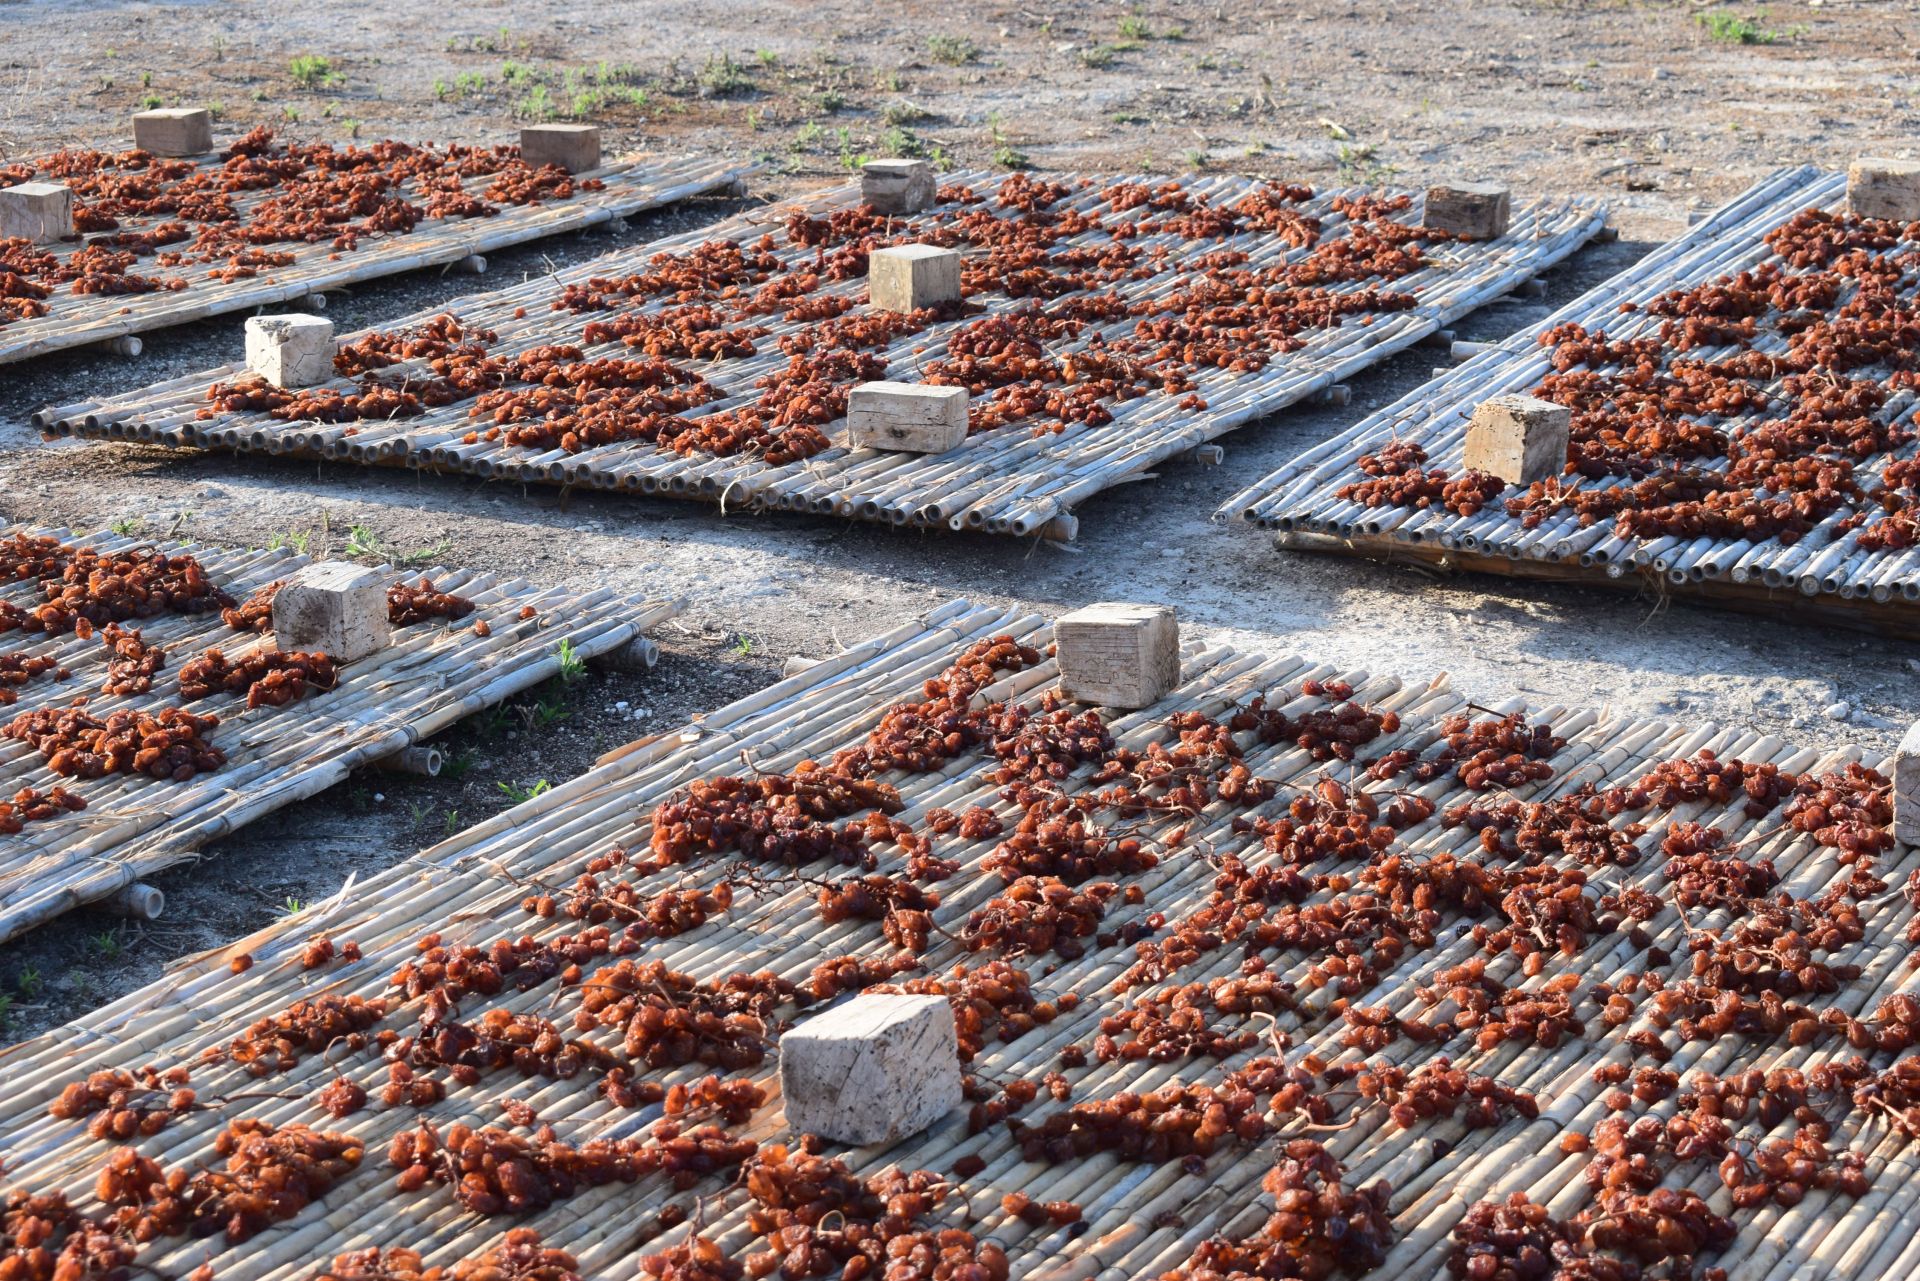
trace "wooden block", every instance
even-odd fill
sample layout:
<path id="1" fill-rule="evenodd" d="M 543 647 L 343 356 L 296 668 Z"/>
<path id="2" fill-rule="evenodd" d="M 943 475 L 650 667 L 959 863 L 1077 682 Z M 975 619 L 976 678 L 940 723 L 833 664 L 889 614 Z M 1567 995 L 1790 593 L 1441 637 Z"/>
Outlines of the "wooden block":
<path id="1" fill-rule="evenodd" d="M 1427 190 L 1424 206 L 1423 227 L 1475 240 L 1494 239 L 1506 233 L 1510 219 L 1510 192 L 1506 187 L 1484 183 L 1453 183 L 1433 186 Z"/>
<path id="2" fill-rule="evenodd" d="M 276 386 L 286 388 L 310 386 L 328 381 L 334 374 L 333 362 L 337 351 L 332 321 L 301 312 L 248 318 L 245 325 L 247 363 L 249 370 Z"/>
<path id="3" fill-rule="evenodd" d="M 383 649 L 391 639 L 385 577 L 376 571 L 348 562 L 317 562 L 299 569 L 277 592 L 272 603 L 272 621 L 275 644 L 283 651 L 320 651 L 341 663 L 352 662 Z"/>
<path id="4" fill-rule="evenodd" d="M 521 132 L 521 157 L 525 163 L 536 168 L 549 164 L 559 165 L 570 173 L 578 173 L 598 168 L 601 163 L 601 141 L 599 128 L 593 125 L 573 124 L 546 124 L 524 127 Z"/>
<path id="5" fill-rule="evenodd" d="M 187 157 L 207 154 L 213 150 L 211 114 L 208 110 L 197 108 L 162 108 L 135 113 L 132 118 L 135 145 L 139 149 L 159 157 Z"/>
<path id="6" fill-rule="evenodd" d="M 1920 161 L 1864 156 L 1854 160 L 1848 169 L 1848 198 L 1850 211 L 1859 217 L 1908 222 L 1920 220 Z"/>
<path id="7" fill-rule="evenodd" d="M 1920 845 L 1920 722 L 1916 722 L 1906 733 L 1895 752 L 1892 771 L 1893 817 L 1893 833 L 1896 840 L 1907 845 Z"/>
<path id="8" fill-rule="evenodd" d="M 780 1039 L 780 1084 L 787 1123 L 793 1130 L 859 1146 L 895 1142 L 924 1130 L 963 1103 L 957 1039 L 951 1006 L 945 997 L 866 993 L 794 1026 Z"/>
<path id="9" fill-rule="evenodd" d="M 1568 459 L 1571 410 L 1552 402 L 1517 394 L 1492 397 L 1476 406 L 1466 434 L 1464 467 L 1486 472 L 1516 486 L 1526 486 L 1561 474 Z"/>
<path id="10" fill-rule="evenodd" d="M 938 190 L 932 166 L 927 161 L 899 159 L 870 160 L 862 166 L 861 193 L 863 201 L 878 212 L 890 215 L 905 215 L 922 211 L 934 202 Z"/>
<path id="11" fill-rule="evenodd" d="M 967 438 L 967 388 L 877 381 L 860 384 L 849 391 L 847 418 L 849 448 L 871 448 L 918 453 L 941 453 L 959 446 Z"/>
<path id="12" fill-rule="evenodd" d="M 884 248 L 874 251 L 869 258 L 869 304 L 878 309 L 897 312 L 909 312 L 960 299 L 960 256 L 957 250 L 920 244 Z"/>
<path id="13" fill-rule="evenodd" d="M 1059 617 L 1054 627 L 1061 688 L 1071 699 L 1121 709 L 1139 709 L 1155 703 L 1179 684 L 1180 662 L 1177 621 L 1171 607 L 1122 603 L 1097 603 Z"/>
<path id="14" fill-rule="evenodd" d="M 0 239 L 20 237 L 36 243 L 46 243 L 74 236 L 72 195 L 69 188 L 61 184 L 31 181 L 0 189 Z"/>

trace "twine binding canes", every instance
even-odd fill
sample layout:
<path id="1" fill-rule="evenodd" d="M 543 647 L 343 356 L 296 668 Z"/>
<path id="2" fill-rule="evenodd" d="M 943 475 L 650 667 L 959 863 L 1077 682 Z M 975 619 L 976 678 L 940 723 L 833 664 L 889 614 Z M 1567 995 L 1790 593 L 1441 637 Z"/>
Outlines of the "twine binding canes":
<path id="1" fill-rule="evenodd" d="M 583 594 L 534 588 L 520 579 L 505 583 L 463 571 L 428 569 L 393 575 L 408 582 L 429 575 L 440 589 L 469 597 L 476 608 L 466 619 L 398 628 L 388 649 L 342 669 L 339 686 L 284 707 L 247 710 L 240 696 L 217 695 L 190 706 L 222 719 L 209 738 L 228 755 L 226 766 L 178 785 L 127 774 L 80 781 L 58 778 L 25 743 L 0 745 L 0 771 L 9 780 L 0 792 L 65 785 L 88 801 L 87 809 L 27 825 L 20 835 L 0 838 L 0 939 L 89 901 L 110 895 L 146 874 L 191 858 L 209 842 L 274 809 L 310 796 L 368 765 L 551 676 L 560 666 L 554 651 L 564 638 L 583 659 L 616 649 L 679 611 L 680 603 L 634 601 L 604 589 Z M 111 654 L 98 639 L 9 633 L 10 649 L 52 657 L 72 676 L 18 686 L 11 715 L 89 695 L 92 714 L 175 704 L 179 668 L 211 647 L 235 657 L 272 646 L 271 637 L 233 632 L 213 613 L 130 620 L 168 661 L 147 694 L 107 697 L 98 692 Z M 291 550 L 231 553 L 188 544 L 176 550 L 198 558 L 212 581 L 238 599 L 306 562 Z M 119 551 L 142 542 L 131 536 L 80 537 L 68 531 L 10 528 L 4 534 L 50 535 L 72 544 Z M 33 584 L 0 584 L 0 600 L 28 609 L 39 600 Z M 492 629 L 484 638 L 472 630 L 482 620 Z"/>
<path id="2" fill-rule="evenodd" d="M 600 446 L 575 454 L 539 453 L 468 435 L 488 424 L 469 419 L 467 400 L 394 423 L 314 428 L 253 415 L 222 414 L 203 421 L 205 386 L 180 381 L 102 405 L 67 406 L 41 416 L 43 431 L 95 435 L 104 423 L 153 421 L 157 435 L 179 426 L 206 447 L 285 452 L 316 448 L 367 464 L 425 466 L 483 476 L 667 493 L 741 507 L 774 507 L 844 514 L 891 524 L 967 524 L 1020 533 L 1046 518 L 1006 506 L 1011 496 L 1065 483 L 1067 495 L 1034 499 L 1047 514 L 1140 470 L 1138 432 L 1171 442 L 1204 440 L 1380 359 L 1440 322 L 1511 287 L 1577 248 L 1602 225 L 1598 210 L 1572 201 L 1538 201 L 1518 209 L 1512 231 L 1501 240 L 1437 249 L 1423 268 L 1393 284 L 1422 300 L 1414 313 L 1308 332 L 1310 352 L 1287 362 L 1290 371 L 1247 379 L 1209 368 L 1199 372 L 1199 390 L 1217 405 L 1208 413 L 1175 412 L 1155 400 L 1119 406 L 1114 425 L 1030 444 L 1025 423 L 977 436 L 954 454 L 906 460 L 834 449 L 780 469 L 750 457 L 675 456 L 642 441 Z M 755 211 L 711 228 L 614 255 L 499 293 L 475 295 L 401 322 L 400 328 L 449 310 L 469 326 L 496 330 L 499 354 L 578 339 L 580 327 L 599 313 L 555 313 L 548 303 L 565 288 L 634 270 L 656 253 L 686 253 L 714 240 L 756 246 L 768 229 L 794 215 L 813 216 L 858 202 L 855 186 L 793 204 Z M 1136 249 L 1168 251 L 1166 263 L 1153 260 L 1146 279 L 1119 282 L 1130 303 L 1169 298 L 1188 282 L 1181 263 L 1196 253 L 1245 253 L 1249 269 L 1296 261 L 1310 252 L 1253 229 L 1214 240 L 1188 240 L 1164 228 L 1131 240 Z M 778 342 L 811 324 L 772 313 L 753 317 L 770 330 L 755 355 L 697 365 L 723 397 L 684 416 L 696 419 L 757 398 L 755 382 L 786 366 Z M 884 349 L 891 377 L 914 377 L 968 321 L 963 318 L 897 337 Z M 1143 206 L 1114 214 L 1099 179 L 1080 178 L 1056 207 L 1138 224 L 1155 211 Z M 1228 203 L 1257 188 L 1257 181 L 1222 175 L 1186 183 L 1186 192 Z M 1347 225 L 1334 200 L 1357 191 L 1321 193 L 1301 206 L 1331 238 Z M 1094 322 L 1063 353 L 1131 332 L 1132 318 Z M 776 240 L 770 252 L 786 267 L 810 270 L 814 249 Z M 817 294 L 860 302 L 864 284 L 856 278 L 822 283 Z M 1105 231 L 1075 231 L 1061 241 L 1062 248 L 1094 250 L 1111 240 Z M 1024 300 L 983 293 L 973 300 L 995 310 L 1023 306 Z M 637 315 L 657 314 L 671 302 L 647 297 L 625 310 Z M 994 174 L 950 175 L 953 185 L 988 184 Z M 984 495 L 997 495 L 1003 509 L 968 511 Z M 1064 469 L 1047 451 L 1073 450 Z M 1331 290 L 1350 293 L 1366 282 L 1340 282 Z"/>
<path id="3" fill-rule="evenodd" d="M 1286 545 L 1356 554 L 1441 560 L 1454 551 L 1509 561 L 1472 560 L 1469 568 L 1530 574 L 1529 565 L 1552 565 L 1567 580 L 1639 586 L 1641 573 L 1659 575 L 1665 589 L 1745 609 L 1777 608 L 1772 591 L 1796 590 L 1814 616 L 1906 636 L 1920 629 L 1902 618 L 1899 606 L 1920 596 L 1920 586 L 1909 592 L 1920 558 L 1912 549 L 1860 551 L 1849 520 L 1862 506 L 1845 502 L 1799 539 L 1622 538 L 1607 519 L 1583 529 L 1570 512 L 1558 513 L 1529 530 L 1497 500 L 1471 518 L 1434 510 L 1369 509 L 1334 496 L 1334 489 L 1359 477 L 1353 462 L 1393 438 L 1415 441 L 1427 451 L 1430 465 L 1457 470 L 1468 414 L 1476 403 L 1496 393 L 1527 390 L 1549 369 L 1538 337 L 1561 324 L 1578 323 L 1621 341 L 1656 334 L 1661 317 L 1619 309 L 1762 263 L 1771 255 L 1762 237 L 1802 208 L 1836 208 L 1844 197 L 1844 177 L 1804 167 L 1773 174 L 1668 245 L 1533 328 L 1472 359 L 1334 439 L 1320 444 L 1230 500 L 1217 515 L 1251 521 L 1287 535 L 1326 534 L 1343 541 L 1315 544 L 1288 537 Z M 1914 396 L 1897 388 L 1874 418 L 1890 429 L 1904 429 L 1914 421 Z M 1916 456 L 1911 441 L 1869 459 L 1857 472 L 1863 489 L 1877 484 L 1890 464 Z M 1763 408 L 1721 420 L 1735 432 L 1779 415 Z M 1766 331 L 1748 346 L 1761 353 L 1786 353 L 1785 336 Z M 1703 361 L 1725 358 L 1740 348 L 1717 345 L 1688 354 Z M 1886 375 L 1871 366 L 1852 375 L 1872 380 Z M 1729 462 L 1716 458 L 1704 470 L 1724 473 Z M 1612 480 L 1582 483 L 1590 488 L 1632 483 Z"/>

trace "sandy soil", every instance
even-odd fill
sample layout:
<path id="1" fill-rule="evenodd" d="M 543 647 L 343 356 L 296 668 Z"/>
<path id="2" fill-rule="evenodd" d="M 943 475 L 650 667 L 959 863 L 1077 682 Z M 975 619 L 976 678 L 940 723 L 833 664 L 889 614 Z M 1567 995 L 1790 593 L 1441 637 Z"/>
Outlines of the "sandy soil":
<path id="1" fill-rule="evenodd" d="M 954 162 L 1167 170 L 1203 165 L 1329 181 L 1500 174 L 1526 190 L 1594 192 L 1612 203 L 1623 237 L 1550 272 L 1548 299 L 1490 306 L 1459 327 L 1462 337 L 1500 338 L 1631 263 L 1686 220 L 1775 166 L 1916 146 L 1913 5 L 1772 5 L 1758 25 L 1771 44 L 1712 38 L 1696 5 L 1345 4 L 1283 19 L 1254 3 L 1068 5 L 1039 0 L 972 7 L 963 23 L 952 6 L 726 2 L 601 6 L 577 23 L 523 2 L 445 6 L 0 4 L 0 156 L 57 142 L 111 143 L 143 98 L 220 103 L 229 126 L 275 122 L 304 136 L 507 137 L 518 112 L 585 110 L 631 147 L 751 154 L 766 164 L 755 193 L 782 194 L 846 171 L 841 158 L 921 147 Z M 1432 350 L 1413 351 L 1356 381 L 1350 406 L 1295 409 L 1229 436 L 1224 467 L 1181 463 L 1082 505 L 1075 546 L 901 532 L 822 519 L 722 516 L 710 507 L 419 476 L 100 445 L 42 446 L 23 423 L 40 402 L 123 390 L 232 358 L 241 324 L 238 317 L 153 335 L 140 361 L 81 352 L 0 370 L 0 517 L 99 527 L 122 517 L 236 546 L 298 531 L 337 550 L 357 522 L 404 549 L 447 542 L 446 562 L 688 599 L 658 671 L 540 692 L 570 715 L 542 731 L 511 710 L 450 736 L 464 774 L 433 782 L 370 775 L 239 835 L 163 879 L 173 908 L 152 927 L 78 913 L 0 951 L 5 1040 L 31 1034 L 149 980 L 172 958 L 231 939 L 510 802 L 503 788 L 577 774 L 602 750 L 764 685 L 787 655 L 824 655 L 956 594 L 1048 612 L 1109 597 L 1173 602 L 1189 625 L 1239 645 L 1298 650 L 1412 676 L 1446 670 L 1479 700 L 1603 703 L 1624 714 L 1737 724 L 1828 747 L 1890 748 L 1911 715 L 1920 648 L 1583 589 L 1536 587 L 1277 553 L 1259 532 L 1210 522 L 1217 503 L 1298 451 L 1418 385 L 1435 361 Z M 636 220 L 628 233 L 576 235 L 496 256 L 493 284 L 724 216 L 736 202 L 704 201 Z M 333 300 L 343 326 L 375 323 L 472 289 L 472 278 L 430 274 L 360 287 Z M 326 56 L 339 84 L 294 85 L 289 59 Z"/>

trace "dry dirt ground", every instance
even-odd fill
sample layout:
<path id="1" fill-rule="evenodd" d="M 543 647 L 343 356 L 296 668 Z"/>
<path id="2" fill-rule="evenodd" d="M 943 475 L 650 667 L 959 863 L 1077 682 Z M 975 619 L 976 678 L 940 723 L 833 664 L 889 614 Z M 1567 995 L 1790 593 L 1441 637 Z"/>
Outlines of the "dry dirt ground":
<path id="1" fill-rule="evenodd" d="M 1221 167 L 1325 182 L 1499 175 L 1523 191 L 1588 192 L 1611 202 L 1622 240 L 1589 249 L 1549 275 L 1547 300 L 1490 306 L 1461 326 L 1462 337 L 1497 338 L 1540 318 L 1776 166 L 1916 148 L 1920 21 L 1914 4 L 1775 4 L 1765 11 L 1684 4 L 1348 3 L 947 4 L 718 0 L 561 8 L 514 1 L 168 5 L 0 1 L 0 158 L 68 142 L 115 146 L 141 103 L 217 103 L 225 128 L 269 123 L 303 137 L 505 138 L 528 117 L 599 119 L 615 147 L 756 157 L 755 199 L 805 189 L 869 155 L 920 152 L 954 165 L 1166 171 Z M 508 790 L 574 775 L 605 749 L 760 687 L 788 655 L 824 655 L 956 595 L 1053 611 L 1103 598 L 1173 602 L 1190 630 L 1414 676 L 1447 669 L 1476 698 L 1605 703 L 1621 713 L 1745 725 L 1824 746 L 1890 747 L 1914 709 L 1915 646 L 1582 589 L 1535 587 L 1276 553 L 1262 534 L 1209 521 L 1217 503 L 1301 449 L 1419 384 L 1435 355 L 1417 350 L 1355 381 L 1349 407 L 1299 408 L 1231 435 L 1224 467 L 1180 463 L 1083 505 L 1073 548 L 792 518 L 724 516 L 704 506 L 406 475 L 100 445 L 43 446 L 24 424 L 39 403 L 121 391 L 233 358 L 238 316 L 150 336 L 146 357 L 128 363 L 86 351 L 0 370 L 0 517 L 99 528 L 119 519 L 239 546 L 296 533 L 337 552 L 356 523 L 398 547 L 527 577 L 686 598 L 658 670 L 539 692 L 568 717 L 542 730 L 513 707 L 450 734 L 460 776 L 430 782 L 369 775 L 248 830 L 160 880 L 173 902 L 164 920 L 142 928 L 81 912 L 0 950 L 1 1041 L 32 1034 L 151 979 L 167 961 L 249 931 L 508 803 Z M 496 256 L 491 285 L 724 216 L 738 202 L 702 201 L 637 220 L 626 234 L 586 233 Z M 380 322 L 472 289 L 472 278 L 427 274 L 357 288 L 332 300 L 344 327 Z"/>

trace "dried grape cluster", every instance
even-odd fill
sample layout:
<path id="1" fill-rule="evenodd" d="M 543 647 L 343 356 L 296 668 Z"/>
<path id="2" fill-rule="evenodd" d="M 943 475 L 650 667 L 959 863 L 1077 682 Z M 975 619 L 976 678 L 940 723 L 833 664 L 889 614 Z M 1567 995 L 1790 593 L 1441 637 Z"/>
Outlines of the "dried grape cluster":
<path id="1" fill-rule="evenodd" d="M 1123 891 L 1114 882 L 1096 882 L 1076 888 L 1056 878 L 1022 877 L 969 916 L 962 938 L 969 951 L 993 950 L 1005 956 L 1056 954 L 1071 961 L 1086 952 L 1085 939 L 1096 937 L 1108 903 L 1118 897 L 1128 905 L 1144 902 L 1144 893 L 1135 885 Z"/>
<path id="2" fill-rule="evenodd" d="M 403 1192 L 415 1191 L 432 1182 L 448 1185 L 463 1208 L 481 1215 L 524 1214 L 570 1198 L 583 1189 L 620 1182 L 630 1184 L 649 1174 L 665 1172 L 679 1187 L 690 1187 L 709 1174 L 738 1165 L 754 1155 L 758 1147 L 750 1140 L 731 1139 L 718 1127 L 702 1126 L 653 1141 L 594 1139 L 577 1146 L 556 1140 L 546 1126 L 532 1140 L 492 1127 L 475 1129 L 461 1122 L 449 1127 L 444 1137 L 425 1120 L 417 1128 L 399 1133 L 388 1148 L 389 1165 L 400 1172 L 395 1185 Z"/>
<path id="3" fill-rule="evenodd" d="M 226 1158 L 224 1168 L 168 1172 L 155 1160 L 129 1147 L 117 1147 L 98 1177 L 94 1195 L 111 1210 L 108 1221 L 117 1230 L 142 1243 L 163 1236 L 203 1236 L 223 1231 L 229 1244 L 243 1242 L 273 1224 L 292 1218 L 359 1165 L 364 1150 L 357 1139 L 296 1124 L 277 1127 L 263 1120 L 243 1119 L 231 1122 L 215 1136 L 211 1146 L 214 1155 Z"/>
<path id="4" fill-rule="evenodd" d="M 160 647 L 148 644 L 138 629 L 126 629 L 110 622 L 102 632 L 102 639 L 113 656 L 110 660 L 103 692 L 112 696 L 129 696 L 150 692 L 155 678 L 165 666 L 166 654 Z"/>
<path id="5" fill-rule="evenodd" d="M 783 1000 L 792 1000 L 797 992 L 765 976 L 736 975 L 721 983 L 703 982 L 667 968 L 664 963 L 623 960 L 592 975 L 584 985 L 576 1026 L 581 1028 L 604 1027 L 622 1029 L 625 1053 L 657 1070 L 697 1062 L 734 1071 L 755 1066 L 761 1062 L 771 1041 L 765 1016 Z"/>
<path id="6" fill-rule="evenodd" d="M 85 640 L 97 626 L 171 614 L 207 613 L 234 603 L 210 581 L 197 559 L 187 555 L 169 555 L 147 547 L 104 552 L 92 547 L 66 545 L 50 537 L 17 533 L 0 542 L 0 582 L 34 579 L 43 602 L 26 612 L 11 607 L 0 615 L 0 633 L 14 628 L 50 634 L 75 633 Z"/>
<path id="7" fill-rule="evenodd" d="M 48 1115 L 62 1119 L 88 1118 L 87 1133 L 97 1140 L 122 1142 L 159 1133 L 174 1119 L 198 1107 L 195 1092 L 187 1087 L 188 1069 L 176 1067 L 163 1074 L 151 1068 L 142 1068 L 138 1074 L 108 1068 L 93 1072 L 83 1081 L 70 1082 L 48 1108 Z"/>
<path id="8" fill-rule="evenodd" d="M 338 672 L 333 660 L 323 653 L 285 652 L 275 649 L 255 649 L 231 661 L 220 648 L 212 648 L 182 666 L 179 676 L 180 694 L 183 701 L 194 701 L 218 694 L 245 694 L 248 709 L 283 706 L 303 698 L 309 690 L 331 690 L 338 684 Z"/>
<path id="9" fill-rule="evenodd" d="M 66 679 L 69 674 L 61 668 L 57 660 L 50 656 L 38 656 L 14 653 L 0 653 L 0 706 L 8 706 L 17 702 L 16 689 L 38 676 L 52 672 L 56 680 Z"/>
<path id="10" fill-rule="evenodd" d="M 420 1252 L 406 1247 L 370 1247 L 337 1255 L 315 1281 L 580 1281 L 578 1260 L 566 1251 L 544 1245 L 540 1232 L 526 1227 L 510 1229 L 500 1241 L 475 1258 L 457 1260 L 449 1267 L 427 1267 Z"/>
<path id="11" fill-rule="evenodd" d="M 31 787 L 22 788 L 9 798 L 0 799 L 0 835 L 15 835 L 23 831 L 25 823 L 50 819 L 64 813 L 78 812 L 86 808 L 86 799 L 60 786 L 55 786 L 43 792 Z"/>
<path id="12" fill-rule="evenodd" d="M 1032 1125 L 1010 1118 L 1006 1125 L 1026 1160 L 1071 1161 L 1100 1152 L 1113 1152 L 1126 1159 L 1147 1162 L 1179 1160 L 1195 1171 L 1204 1169 L 1205 1158 L 1227 1141 L 1253 1142 L 1268 1131 L 1253 1090 L 1242 1085 L 1189 1085 L 1174 1083 L 1149 1092 L 1124 1091 L 1109 1098 L 1076 1103 Z"/>
<path id="13" fill-rule="evenodd" d="M 1345 1186 L 1345 1169 L 1318 1141 L 1296 1138 L 1285 1143 L 1280 1157 L 1261 1184 L 1274 1201 L 1275 1210 L 1255 1236 L 1239 1241 L 1216 1236 L 1200 1243 L 1187 1264 L 1161 1275 L 1160 1281 L 1239 1281 L 1243 1278 L 1325 1278 L 1363 1275 L 1382 1263 L 1394 1237 L 1387 1209 L 1391 1190 L 1383 1180 L 1355 1190 Z"/>
<path id="14" fill-rule="evenodd" d="M 390 586 L 387 593 L 389 622 L 394 626 L 403 627 L 436 618 L 461 619 L 473 612 L 475 605 L 471 599 L 437 589 L 429 578 L 424 576 L 414 583 L 399 581 Z"/>
<path id="15" fill-rule="evenodd" d="M 563 898 L 553 893 L 532 894 L 523 900 L 523 909 L 544 918 L 560 914 L 595 925 L 610 922 L 625 922 L 624 936 L 670 938 L 683 934 L 732 909 L 735 891 L 731 881 L 722 881 L 709 888 L 667 888 L 648 894 L 626 879 L 603 881 L 598 878 L 627 860 L 623 850 L 592 860 Z"/>
<path id="16" fill-rule="evenodd" d="M 126 1281 L 138 1247 L 98 1216 L 74 1209 L 63 1192 L 31 1193 L 15 1189 L 0 1204 L 0 1276 L 9 1281 Z"/>
<path id="17" fill-rule="evenodd" d="M 883 1276 L 903 1281 L 1006 1281 L 1010 1268 L 1003 1246 L 959 1228 L 932 1229 L 923 1222 L 945 1200 L 950 1187 L 934 1172 L 890 1170 L 863 1180 L 856 1178 L 842 1160 L 820 1156 L 817 1149 L 771 1144 L 762 1148 L 742 1169 L 742 1182 L 752 1203 L 747 1216 L 748 1227 L 766 1240 L 767 1248 L 747 1255 L 744 1274 L 756 1278 L 778 1274 L 788 1279 Z M 653 1269 L 643 1260 L 643 1269 L 660 1278 L 691 1278 L 695 1273 Z"/>
<path id="18" fill-rule="evenodd" d="M 363 1047 L 369 1040 L 364 1033 L 385 1018 L 390 1009 L 384 1000 L 325 994 L 314 998 L 296 1001 L 283 1011 L 257 1020 L 224 1047 L 214 1047 L 205 1052 L 209 1061 L 224 1058 L 239 1065 L 251 1076 L 262 1077 L 287 1071 L 308 1055 L 325 1052 L 338 1041 L 350 1049 Z"/>
<path id="19" fill-rule="evenodd" d="M 112 711 L 103 720 L 78 707 L 38 709 L 21 713 L 0 729 L 0 736 L 26 743 L 42 755 L 51 771 L 62 776 L 95 779 L 113 774 L 133 773 L 180 782 L 223 766 L 226 754 L 202 737 L 220 724 L 219 717 L 191 713 L 180 707 L 166 707 L 155 713 L 131 710 Z"/>

